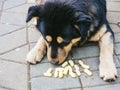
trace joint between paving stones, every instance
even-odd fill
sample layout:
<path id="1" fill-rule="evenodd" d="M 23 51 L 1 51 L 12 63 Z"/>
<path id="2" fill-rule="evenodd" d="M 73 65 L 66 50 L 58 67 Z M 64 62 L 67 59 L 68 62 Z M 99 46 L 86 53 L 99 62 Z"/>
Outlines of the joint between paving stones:
<path id="1" fill-rule="evenodd" d="M 26 65 L 26 63 L 21 62 L 9 59 L 0 58 L 0 61 L 4 61 L 11 62 L 15 63 L 22 64 Z"/>
<path id="2" fill-rule="evenodd" d="M 1 8 L 0 11 L 0 20 L 1 22 L 1 17 L 3 9 L 4 3 L 4 1 L 1 1 L 2 4 L 0 8 Z"/>
<path id="3" fill-rule="evenodd" d="M 85 90 L 83 88 L 83 86 L 82 82 L 80 78 L 79 79 L 78 77 L 81 88 L 81 90 Z"/>
<path id="4" fill-rule="evenodd" d="M 1 88 L 8 90 L 15 90 L 15 89 L 7 87 L 0 85 L 0 89 Z"/>
<path id="5" fill-rule="evenodd" d="M 20 48 L 27 45 L 27 43 L 23 44 L 12 49 L 5 51 L 1 53 L 0 54 L 1 55 L 11 52 L 11 51 L 16 49 L 19 48 Z"/>
<path id="6" fill-rule="evenodd" d="M 30 69 L 30 65 L 31 64 L 27 63 L 27 90 L 31 90 L 31 80 Z M 28 51 L 30 51 L 30 45 L 29 40 L 27 40 L 28 44 Z M 27 33 L 26 34 L 28 34 L 28 29 L 27 27 L 26 30 Z M 29 35 L 25 35 L 27 36 Z M 27 38 L 29 37 L 25 37 Z"/>
<path id="7" fill-rule="evenodd" d="M 11 34 L 15 32 L 19 31 L 25 28 L 26 27 L 23 27 L 19 28 L 13 31 L 0 35 L 0 37 Z"/>

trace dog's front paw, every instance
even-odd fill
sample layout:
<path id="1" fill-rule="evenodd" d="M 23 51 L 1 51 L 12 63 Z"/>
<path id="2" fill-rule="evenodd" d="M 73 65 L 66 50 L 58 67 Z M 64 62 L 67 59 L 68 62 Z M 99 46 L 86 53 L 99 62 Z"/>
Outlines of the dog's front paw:
<path id="1" fill-rule="evenodd" d="M 38 62 L 40 62 L 44 56 L 46 52 L 46 50 L 41 50 L 39 49 L 37 50 L 34 49 L 30 51 L 27 56 L 26 60 L 28 63 L 35 64 Z"/>
<path id="2" fill-rule="evenodd" d="M 114 64 L 115 63 L 106 65 L 102 63 L 101 63 L 99 67 L 100 73 L 100 77 L 105 81 L 112 81 L 116 80 L 116 79 L 118 75 L 117 74 L 117 70 Z"/>

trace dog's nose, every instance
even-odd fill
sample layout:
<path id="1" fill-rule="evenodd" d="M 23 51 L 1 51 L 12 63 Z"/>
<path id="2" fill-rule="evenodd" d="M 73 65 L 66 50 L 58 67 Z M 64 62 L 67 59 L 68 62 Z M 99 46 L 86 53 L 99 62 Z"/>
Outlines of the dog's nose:
<path id="1" fill-rule="evenodd" d="M 51 58 L 53 58 L 53 59 L 57 57 L 57 54 L 55 53 L 51 53 Z"/>

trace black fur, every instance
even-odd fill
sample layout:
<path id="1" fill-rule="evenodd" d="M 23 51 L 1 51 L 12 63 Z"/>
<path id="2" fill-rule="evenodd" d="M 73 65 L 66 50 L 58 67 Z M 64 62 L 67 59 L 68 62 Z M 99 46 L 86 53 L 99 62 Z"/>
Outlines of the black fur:
<path id="1" fill-rule="evenodd" d="M 56 56 L 53 54 L 57 54 L 57 47 L 62 48 L 70 43 L 71 40 L 78 37 L 80 37 L 83 39 L 79 42 L 82 44 L 83 44 L 88 41 L 89 38 L 98 32 L 99 28 L 104 24 L 108 25 L 107 26 L 107 32 L 112 32 L 111 28 L 109 26 L 108 22 L 106 18 L 106 0 L 50 0 L 44 3 L 46 4 L 43 5 L 39 5 L 33 6 L 29 8 L 28 15 L 26 21 L 26 22 L 30 21 L 32 17 L 39 17 L 36 27 L 42 34 L 45 39 L 46 34 L 47 35 L 49 35 L 53 37 L 53 42 L 49 43 L 48 41 L 49 46 L 51 46 L 53 51 L 52 55 L 52 56 Z M 64 41 L 63 43 L 59 44 L 58 44 L 56 40 L 57 36 L 59 36 L 63 37 Z M 75 24 L 78 25 L 79 29 L 76 29 L 74 26 Z M 90 26 L 93 25 L 93 31 L 91 31 L 90 30 Z M 90 31 L 89 36 L 88 34 L 88 31 Z"/>

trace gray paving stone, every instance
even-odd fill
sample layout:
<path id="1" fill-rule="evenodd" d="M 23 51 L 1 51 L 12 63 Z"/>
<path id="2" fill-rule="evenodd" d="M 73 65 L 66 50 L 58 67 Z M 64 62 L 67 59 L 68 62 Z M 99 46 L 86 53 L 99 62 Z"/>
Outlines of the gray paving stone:
<path id="1" fill-rule="evenodd" d="M 10 13 L 6 12 L 3 12 L 1 18 L 1 22 L 7 24 L 11 24 L 16 25 L 25 26 L 26 22 L 25 24 L 26 14 L 20 13 L 16 13 L 8 12 Z"/>
<path id="2" fill-rule="evenodd" d="M 120 64 L 120 55 L 118 55 L 119 61 Z"/>
<path id="3" fill-rule="evenodd" d="M 106 0 L 108 1 L 115 2 L 113 1 L 117 2 L 115 1 L 119 2 L 119 0 Z"/>
<path id="4" fill-rule="evenodd" d="M 120 83 L 120 77 L 117 78 L 117 80 L 113 82 L 106 82 L 102 80 L 99 76 L 99 72 L 98 71 L 94 71 L 96 72 L 93 72 L 93 76 L 91 77 L 87 77 L 86 74 L 84 74 L 80 77 L 82 82 L 83 87 L 90 87 L 93 86 L 91 87 L 97 86 L 106 85 L 113 84 Z M 120 69 L 118 69 L 118 77 L 120 75 Z"/>
<path id="5" fill-rule="evenodd" d="M 1 88 L 0 86 L 0 90 L 7 90 L 9 89 Z"/>
<path id="6" fill-rule="evenodd" d="M 12 8 L 13 7 L 18 6 L 25 3 L 27 1 L 23 0 L 16 0 L 18 1 L 14 0 L 6 0 L 4 4 L 4 9 Z"/>
<path id="7" fill-rule="evenodd" d="M 3 24 L 0 23 L 0 36 L 14 31 L 20 28 L 20 26 L 11 25 Z"/>
<path id="8" fill-rule="evenodd" d="M 99 51 L 98 46 L 88 46 L 86 47 L 76 48 L 72 50 L 73 58 L 85 58 L 90 57 L 99 56 Z"/>
<path id="9" fill-rule="evenodd" d="M 12 61 L 20 62 L 25 63 L 26 56 L 28 52 L 28 45 L 25 45 L 25 46 L 18 48 L 9 52 L 2 55 L 0 55 L 1 58 Z"/>
<path id="10" fill-rule="evenodd" d="M 41 63 L 43 64 L 40 63 L 35 65 L 30 65 L 30 72 L 31 78 L 38 76 L 44 75 L 42 74 L 47 71 L 50 67 L 54 69 L 57 67 L 60 67 L 55 65 L 54 65 L 50 63 Z"/>
<path id="11" fill-rule="evenodd" d="M 120 33 L 116 33 L 115 36 L 115 42 L 118 42 L 116 43 L 120 42 Z"/>
<path id="12" fill-rule="evenodd" d="M 20 13 L 27 13 L 28 12 L 28 8 L 34 4 L 22 4 L 24 5 L 17 6 L 17 7 L 5 10 L 5 12 L 9 12 Z"/>
<path id="13" fill-rule="evenodd" d="M 120 88 L 120 84 L 112 84 L 103 86 L 92 87 L 84 88 L 84 90 L 118 90 Z"/>
<path id="14" fill-rule="evenodd" d="M 4 86 L 5 87 L 11 88 L 17 90 L 27 90 L 27 66 L 22 64 L 13 63 L 13 62 L 4 61 L 0 60 L 0 85 Z"/>
<path id="15" fill-rule="evenodd" d="M 113 23 L 117 24 L 119 21 L 120 23 L 119 19 L 120 21 L 120 12 L 107 12 L 107 16 L 109 23 Z"/>
<path id="16" fill-rule="evenodd" d="M 26 0 L 28 4 L 29 3 L 35 4 L 36 2 L 33 0 Z"/>
<path id="17" fill-rule="evenodd" d="M 58 79 L 52 78 L 43 77 L 39 77 L 37 78 L 32 78 L 31 82 L 32 86 L 31 85 L 31 90 L 57 90 L 67 88 L 71 88 L 80 87 L 79 81 L 76 77 L 75 79 L 73 78 L 67 77 L 69 78 L 60 79 L 56 78 Z"/>
<path id="18" fill-rule="evenodd" d="M 120 27 L 118 25 L 114 24 L 110 24 L 111 27 L 114 33 L 116 33 L 120 32 Z"/>
<path id="19" fill-rule="evenodd" d="M 107 2 L 107 10 L 110 11 L 120 11 L 119 6 L 120 6 L 120 2 Z"/>
<path id="20" fill-rule="evenodd" d="M 116 54 L 120 54 L 120 43 L 116 43 L 118 44 L 115 44 L 115 50 Z"/>
<path id="21" fill-rule="evenodd" d="M 38 40 L 41 36 L 40 32 L 36 29 L 34 28 L 28 28 L 28 36 L 29 42 L 37 42 Z"/>
<path id="22" fill-rule="evenodd" d="M 4 2 L 0 1 L 0 10 L 1 12 L 2 3 Z"/>
<path id="23" fill-rule="evenodd" d="M 18 31 L 17 31 L 7 35 L 0 37 L 0 43 L 1 41 L 0 48 L 0 53 L 2 53 L 10 50 L 14 48 L 22 45 L 26 43 L 26 33 L 25 29 L 23 29 Z"/>
<path id="24" fill-rule="evenodd" d="M 84 90 L 80 88 L 74 88 L 72 89 L 65 89 L 66 90 Z M 63 90 L 64 90 L 64 89 L 63 89 Z"/>
<path id="25" fill-rule="evenodd" d="M 96 58 L 87 58 L 82 60 L 84 63 L 90 66 L 90 70 L 94 71 L 99 69 L 99 62 L 100 62 L 98 57 L 94 57 Z M 114 62 L 116 66 L 116 67 L 120 67 L 120 64 L 117 57 L 115 55 L 114 57 Z M 76 61 L 77 61 L 77 60 L 76 59 Z"/>

